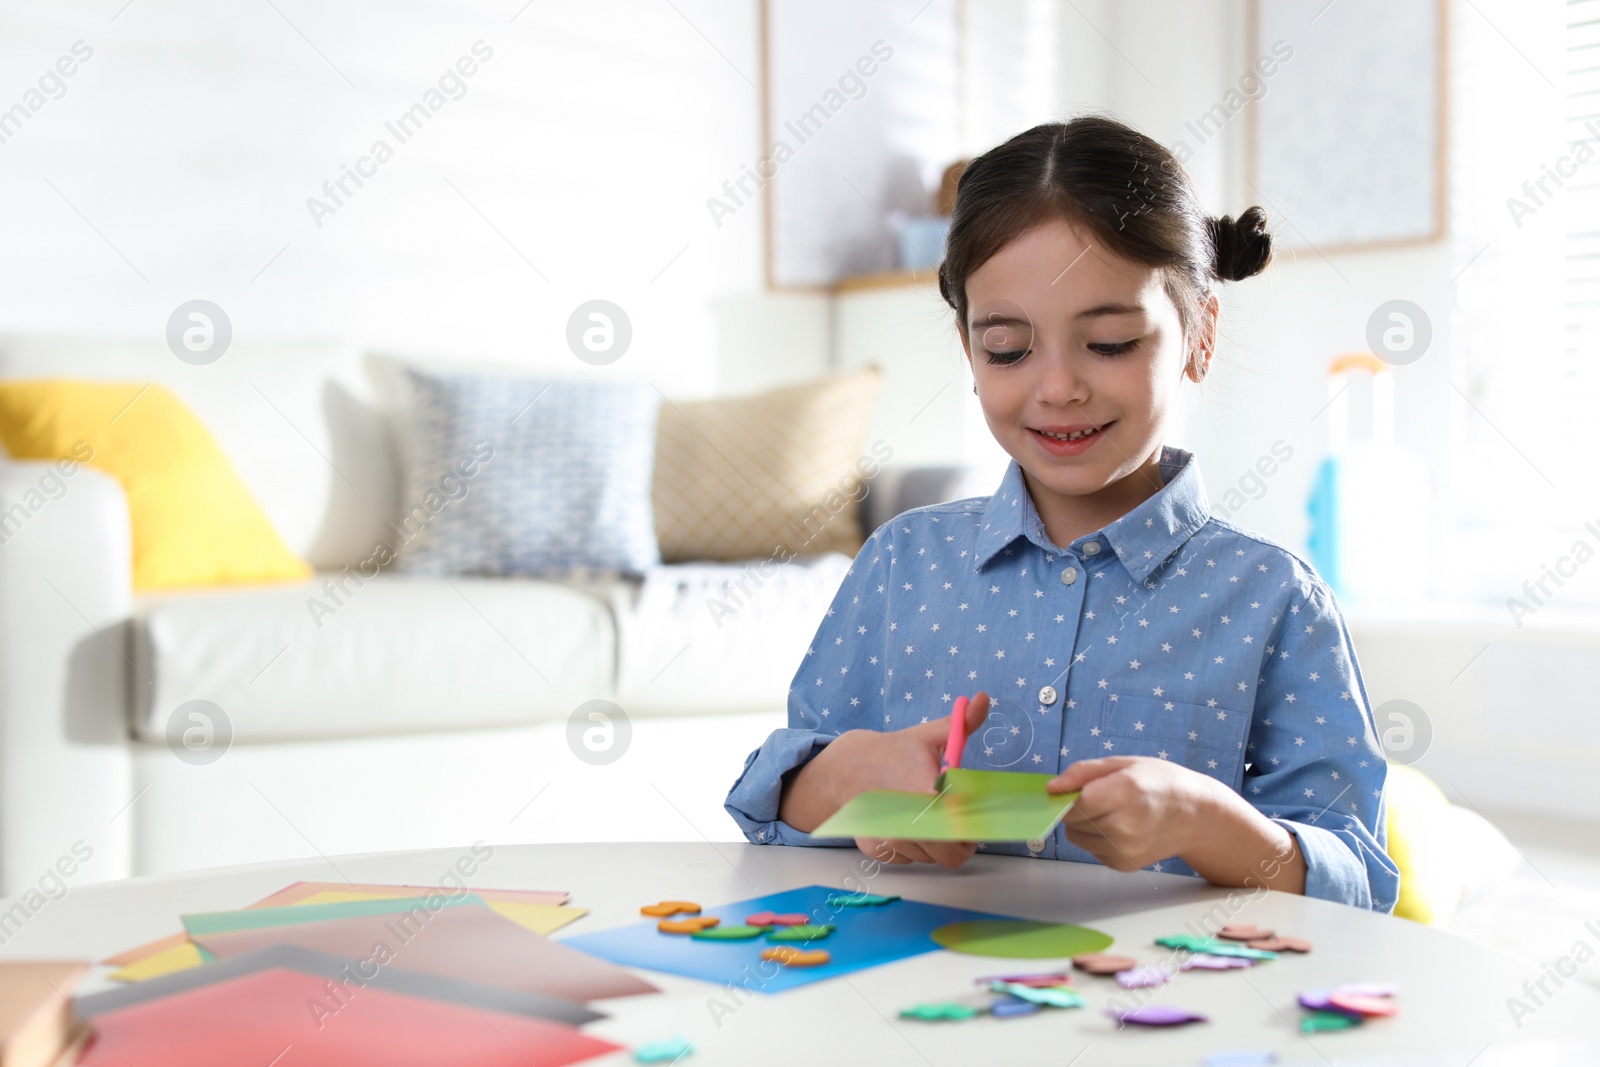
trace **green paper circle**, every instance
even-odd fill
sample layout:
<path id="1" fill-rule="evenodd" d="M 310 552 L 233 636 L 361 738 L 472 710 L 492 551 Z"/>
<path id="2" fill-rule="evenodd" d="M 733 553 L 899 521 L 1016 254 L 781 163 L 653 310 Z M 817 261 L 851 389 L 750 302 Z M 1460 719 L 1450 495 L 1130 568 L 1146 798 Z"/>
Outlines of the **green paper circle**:
<path id="1" fill-rule="evenodd" d="M 1024 959 L 1066 958 L 1103 951 L 1112 945 L 1113 938 L 1097 930 L 1070 924 L 1056 924 L 1018 920 L 979 920 L 945 925 L 934 930 L 931 935 L 933 940 L 946 949 L 972 955 Z"/>

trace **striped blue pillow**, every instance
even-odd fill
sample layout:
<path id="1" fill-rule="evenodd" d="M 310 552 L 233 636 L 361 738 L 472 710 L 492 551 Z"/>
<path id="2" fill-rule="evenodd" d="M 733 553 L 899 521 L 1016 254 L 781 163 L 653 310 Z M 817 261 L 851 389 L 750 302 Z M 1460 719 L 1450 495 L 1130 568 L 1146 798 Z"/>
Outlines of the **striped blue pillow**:
<path id="1" fill-rule="evenodd" d="M 585 569 L 638 573 L 659 562 L 651 493 L 660 394 L 649 384 L 588 382 L 483 373 L 437 374 L 408 369 L 412 400 L 401 519 L 395 526 L 399 570 L 417 575 L 529 575 Z"/>

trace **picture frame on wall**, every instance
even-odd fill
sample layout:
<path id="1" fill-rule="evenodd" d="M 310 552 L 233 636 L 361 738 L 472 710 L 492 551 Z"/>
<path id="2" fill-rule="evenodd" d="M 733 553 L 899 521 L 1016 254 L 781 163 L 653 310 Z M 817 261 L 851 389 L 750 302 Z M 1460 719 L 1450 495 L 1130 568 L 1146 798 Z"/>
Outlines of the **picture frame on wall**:
<path id="1" fill-rule="evenodd" d="M 762 79 L 761 155 L 745 173 L 740 192 L 765 190 L 765 284 L 775 290 L 828 290 L 849 279 L 911 272 L 926 249 L 942 242 L 933 208 L 944 169 L 961 156 L 963 0 L 763 0 L 761 11 Z"/>
<path id="2" fill-rule="evenodd" d="M 1250 0 L 1247 19 L 1248 56 L 1273 58 L 1276 69 L 1246 112 L 1246 194 L 1277 215 L 1275 240 L 1281 248 L 1327 252 L 1391 247 L 1442 240 L 1446 230 L 1447 75 L 1446 6 L 1444 0 L 1340 0 L 1336 3 L 1306 4 L 1300 0 Z"/>

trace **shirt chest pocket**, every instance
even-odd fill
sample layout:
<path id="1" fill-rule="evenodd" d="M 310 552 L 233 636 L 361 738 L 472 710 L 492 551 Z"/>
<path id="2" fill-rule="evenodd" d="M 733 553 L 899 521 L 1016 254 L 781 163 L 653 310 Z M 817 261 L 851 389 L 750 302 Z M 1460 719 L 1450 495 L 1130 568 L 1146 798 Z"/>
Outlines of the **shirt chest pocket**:
<path id="1" fill-rule="evenodd" d="M 1098 722 L 1091 730 L 1095 756 L 1146 756 L 1169 760 L 1215 779 L 1237 791 L 1242 783 L 1244 743 L 1251 715 L 1235 709 L 1192 704 L 1158 698 L 1120 696 L 1114 700 L 1108 695 L 1102 704 Z"/>

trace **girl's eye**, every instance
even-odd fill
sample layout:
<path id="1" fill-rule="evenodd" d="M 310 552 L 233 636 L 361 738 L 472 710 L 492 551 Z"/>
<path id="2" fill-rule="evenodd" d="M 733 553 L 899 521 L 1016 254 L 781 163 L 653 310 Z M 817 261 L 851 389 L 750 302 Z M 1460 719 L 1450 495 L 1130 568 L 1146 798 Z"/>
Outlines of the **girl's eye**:
<path id="1" fill-rule="evenodd" d="M 1137 339 L 1118 343 L 1093 343 L 1086 346 L 1092 351 L 1105 356 L 1114 356 L 1130 351 L 1137 346 L 1138 342 Z"/>
<path id="2" fill-rule="evenodd" d="M 991 351 L 987 353 L 989 364 L 1012 365 L 1028 354 L 1030 350 L 1013 350 L 1015 351 L 995 352 Z"/>

